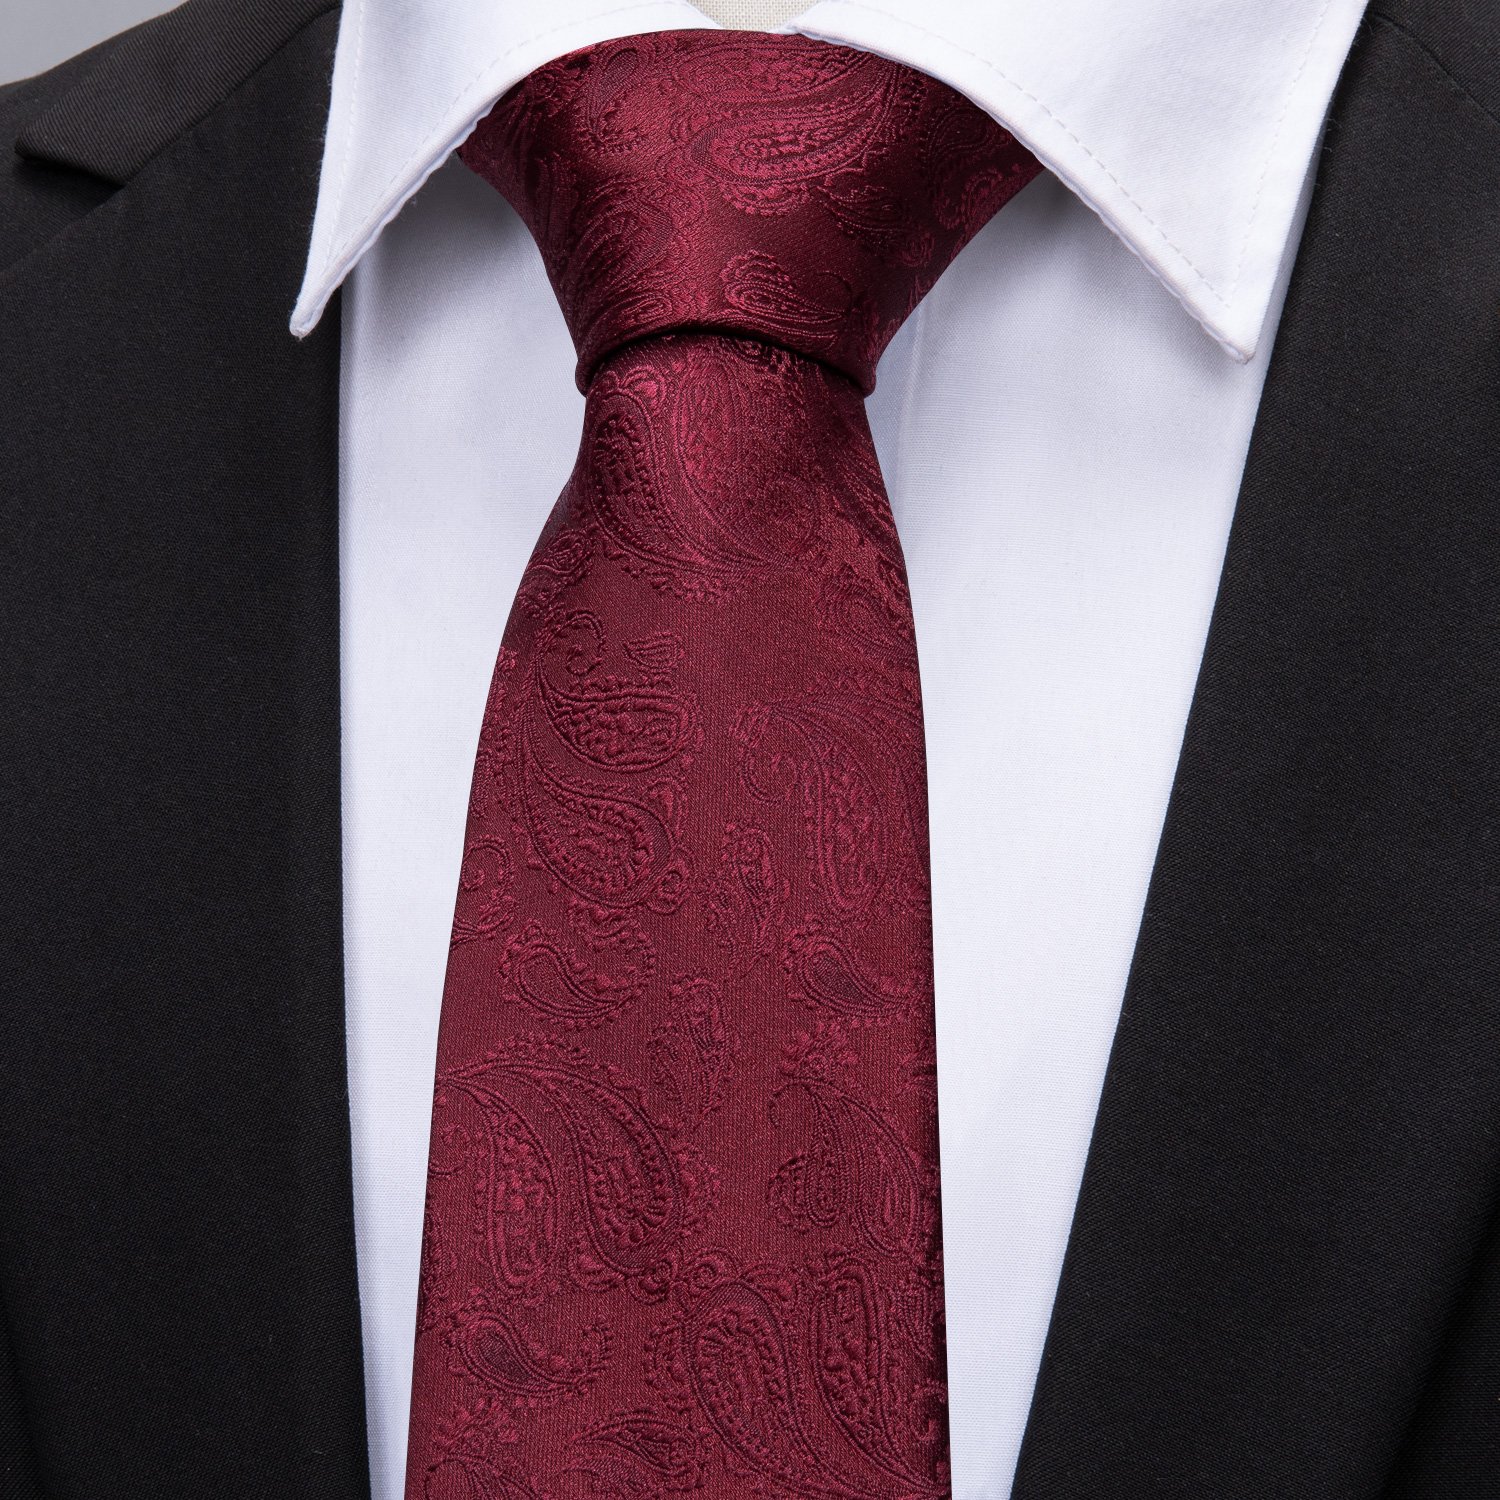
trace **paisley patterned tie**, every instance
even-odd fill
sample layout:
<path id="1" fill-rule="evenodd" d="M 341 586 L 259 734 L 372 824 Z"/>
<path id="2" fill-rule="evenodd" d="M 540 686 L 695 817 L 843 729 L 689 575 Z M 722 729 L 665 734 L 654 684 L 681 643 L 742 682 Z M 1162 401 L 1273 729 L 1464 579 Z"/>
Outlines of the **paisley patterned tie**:
<path id="1" fill-rule="evenodd" d="M 578 380 L 587 397 L 580 455 L 526 571 L 500 651 L 481 732 L 442 1013 L 413 1393 L 407 1500 L 631 1500 L 677 1495 L 929 1500 L 948 1490 L 925 770 L 917 660 L 902 556 L 863 409 L 880 352 L 947 263 L 1039 166 L 1010 136 L 944 84 L 874 56 L 793 37 L 688 31 L 601 44 L 541 68 L 502 100 L 460 153 L 514 205 L 535 236 L 579 351 Z"/>

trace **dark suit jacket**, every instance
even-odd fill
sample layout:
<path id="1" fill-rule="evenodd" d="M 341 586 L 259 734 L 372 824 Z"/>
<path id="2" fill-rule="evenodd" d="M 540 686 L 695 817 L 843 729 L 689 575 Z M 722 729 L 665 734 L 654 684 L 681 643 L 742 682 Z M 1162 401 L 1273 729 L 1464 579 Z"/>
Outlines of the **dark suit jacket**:
<path id="1" fill-rule="evenodd" d="M 357 1499 L 367 1490 L 341 991 L 337 543 L 338 317 L 300 344 L 286 333 L 314 203 L 337 14 L 327 0 L 193 0 L 175 13 L 1 94 L 0 328 L 0 1464 L 4 1500 Z M 1016 1500 L 1477 1500 L 1500 1495 L 1500 16 L 1494 0 L 1375 0 L 1343 77 L 1257 427 L 1020 1465 Z"/>

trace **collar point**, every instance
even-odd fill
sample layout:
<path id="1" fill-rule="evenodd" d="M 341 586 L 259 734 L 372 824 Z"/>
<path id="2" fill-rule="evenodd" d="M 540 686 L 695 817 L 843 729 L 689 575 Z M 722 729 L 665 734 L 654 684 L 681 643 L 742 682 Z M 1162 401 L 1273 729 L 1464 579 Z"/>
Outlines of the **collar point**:
<path id="1" fill-rule="evenodd" d="M 1242 285 L 1237 296 L 1229 299 L 1200 277 L 1190 280 L 1174 273 L 1176 268 L 1141 254 L 1142 260 L 1166 289 L 1234 363 L 1243 365 L 1252 362 L 1261 347 L 1265 328 L 1274 297 L 1276 283 L 1273 277 L 1263 292 L 1248 292 Z"/>
<path id="2" fill-rule="evenodd" d="M 1242 365 L 1250 363 L 1256 355 L 1259 345 L 1259 333 L 1231 327 L 1195 313 L 1204 328 L 1226 353 L 1234 363 Z"/>
<path id="3" fill-rule="evenodd" d="M 319 326 L 331 297 L 331 291 L 323 289 L 303 289 L 292 311 L 289 323 L 289 332 L 300 341 L 310 335 Z"/>

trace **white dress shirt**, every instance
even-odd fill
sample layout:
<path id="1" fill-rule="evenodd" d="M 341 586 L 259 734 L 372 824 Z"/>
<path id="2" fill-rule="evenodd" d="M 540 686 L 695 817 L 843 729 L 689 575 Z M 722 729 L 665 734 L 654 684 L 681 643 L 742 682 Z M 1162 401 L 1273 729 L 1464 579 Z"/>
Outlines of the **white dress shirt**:
<path id="1" fill-rule="evenodd" d="M 874 50 L 946 79 L 1013 130 L 1052 168 L 1004 209 L 949 270 L 885 354 L 869 413 L 911 573 L 927 722 L 954 1497 L 1004 1500 L 1011 1482 L 1322 122 L 1364 0 L 819 0 L 786 29 Z M 343 283 L 342 517 L 345 930 L 357 1233 L 376 1500 L 401 1496 L 435 1040 L 474 748 L 496 647 L 523 564 L 574 459 L 582 410 L 566 328 L 524 227 L 494 191 L 449 157 L 498 94 L 545 60 L 612 35 L 712 24 L 682 0 L 345 0 L 309 267 L 291 327 L 306 333 Z"/>

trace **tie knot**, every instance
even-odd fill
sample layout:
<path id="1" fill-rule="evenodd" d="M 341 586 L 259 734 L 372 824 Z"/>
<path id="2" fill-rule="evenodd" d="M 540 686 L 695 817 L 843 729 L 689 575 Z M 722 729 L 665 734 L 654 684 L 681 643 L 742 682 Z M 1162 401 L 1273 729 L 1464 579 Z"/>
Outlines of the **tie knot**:
<path id="1" fill-rule="evenodd" d="M 875 55 L 792 36 L 692 30 L 613 40 L 564 57 L 532 73 L 504 97 L 461 149 L 460 156 L 509 200 L 535 236 L 577 348 L 579 386 L 586 390 L 599 363 L 623 344 L 672 330 L 708 330 L 766 340 L 840 369 L 866 393 L 873 388 L 875 365 L 892 336 L 962 247 L 1041 167 L 1001 126 L 946 84 Z"/>

